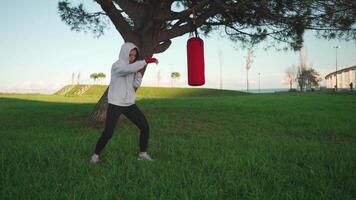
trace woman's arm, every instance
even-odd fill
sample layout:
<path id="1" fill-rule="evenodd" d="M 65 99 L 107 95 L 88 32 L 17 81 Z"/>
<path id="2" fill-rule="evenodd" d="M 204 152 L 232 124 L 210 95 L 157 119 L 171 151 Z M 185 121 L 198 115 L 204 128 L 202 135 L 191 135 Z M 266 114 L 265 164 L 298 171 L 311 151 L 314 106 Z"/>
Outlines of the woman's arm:
<path id="1" fill-rule="evenodd" d="M 125 76 L 132 73 L 135 73 L 146 66 L 144 65 L 148 65 L 147 64 L 144 60 L 139 60 L 141 61 L 137 61 L 131 64 L 124 65 L 124 64 L 116 62 L 113 65 L 113 69 L 112 73 L 118 76 Z"/>

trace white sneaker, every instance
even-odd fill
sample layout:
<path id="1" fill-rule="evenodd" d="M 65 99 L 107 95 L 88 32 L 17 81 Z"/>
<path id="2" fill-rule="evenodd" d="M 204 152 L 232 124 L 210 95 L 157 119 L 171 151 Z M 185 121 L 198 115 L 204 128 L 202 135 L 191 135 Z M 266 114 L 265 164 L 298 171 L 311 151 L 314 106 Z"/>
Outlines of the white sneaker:
<path id="1" fill-rule="evenodd" d="M 151 157 L 151 156 L 146 153 L 148 152 L 141 152 L 140 154 L 139 152 L 138 160 L 143 160 L 154 161 Z"/>
<path id="2" fill-rule="evenodd" d="M 99 156 L 100 155 L 94 154 L 93 154 L 90 160 L 91 165 L 92 164 L 96 164 L 100 161 Z"/>

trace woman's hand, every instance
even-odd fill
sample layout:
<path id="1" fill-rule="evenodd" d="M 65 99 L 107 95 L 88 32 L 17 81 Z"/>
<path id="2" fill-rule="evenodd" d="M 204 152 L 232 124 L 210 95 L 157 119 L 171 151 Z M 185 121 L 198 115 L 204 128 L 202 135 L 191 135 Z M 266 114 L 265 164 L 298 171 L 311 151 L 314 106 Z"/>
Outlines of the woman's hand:
<path id="1" fill-rule="evenodd" d="M 148 58 L 146 59 L 145 60 L 145 61 L 147 64 L 152 63 L 154 63 L 158 64 L 158 60 L 155 58 Z"/>

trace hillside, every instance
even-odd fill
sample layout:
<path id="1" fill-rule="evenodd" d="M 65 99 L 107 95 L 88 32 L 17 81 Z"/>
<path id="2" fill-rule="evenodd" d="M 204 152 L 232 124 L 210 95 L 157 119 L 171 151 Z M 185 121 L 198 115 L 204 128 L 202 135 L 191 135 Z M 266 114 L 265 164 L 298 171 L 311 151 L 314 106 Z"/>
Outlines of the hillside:
<path id="1" fill-rule="evenodd" d="M 229 90 L 224 90 L 201 88 L 175 88 L 153 87 L 140 87 L 137 92 L 137 98 L 163 98 L 186 97 L 212 96 L 238 95 L 245 94 L 244 92 L 233 91 Z M 67 85 L 55 93 L 55 95 L 68 96 L 68 97 L 81 96 L 94 97 L 101 96 L 105 91 L 108 86 L 106 85 Z"/>

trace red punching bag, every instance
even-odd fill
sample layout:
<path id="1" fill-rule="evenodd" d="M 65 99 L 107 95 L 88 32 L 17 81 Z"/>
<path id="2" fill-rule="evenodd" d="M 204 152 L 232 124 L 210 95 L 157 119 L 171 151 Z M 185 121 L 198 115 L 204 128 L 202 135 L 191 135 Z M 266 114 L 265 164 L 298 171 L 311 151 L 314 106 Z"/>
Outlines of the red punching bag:
<path id="1" fill-rule="evenodd" d="M 188 74 L 188 84 L 191 86 L 200 86 L 205 84 L 204 65 L 204 44 L 203 40 L 198 37 L 191 37 L 187 42 L 187 54 Z"/>

